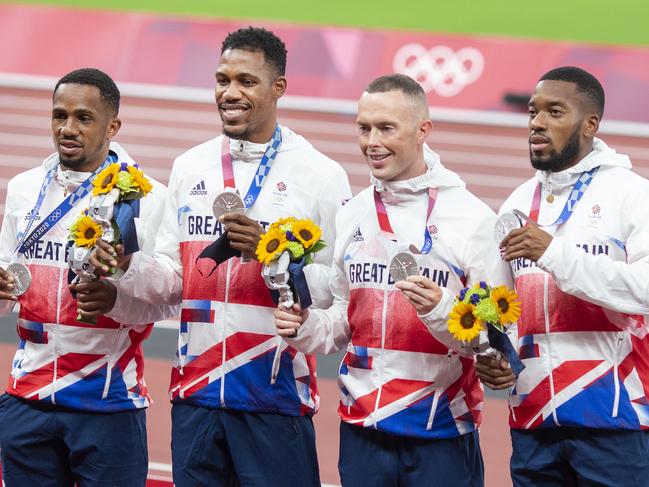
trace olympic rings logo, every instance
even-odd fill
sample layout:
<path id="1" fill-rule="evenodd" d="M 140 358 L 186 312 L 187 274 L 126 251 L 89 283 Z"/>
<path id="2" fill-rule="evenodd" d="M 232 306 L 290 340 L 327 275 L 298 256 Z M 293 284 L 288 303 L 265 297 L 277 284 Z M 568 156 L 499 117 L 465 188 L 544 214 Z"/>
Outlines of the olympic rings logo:
<path id="1" fill-rule="evenodd" d="M 58 220 L 61 216 L 62 214 L 61 210 L 56 210 L 56 211 L 52 213 L 52 214 L 49 218 L 49 220 L 53 222 Z"/>
<path id="2" fill-rule="evenodd" d="M 411 77 L 420 83 L 426 93 L 433 91 L 441 97 L 452 97 L 460 93 L 466 86 L 475 82 L 482 75 L 484 68 L 484 58 L 480 51 L 471 47 L 462 48 L 456 52 L 448 46 L 439 45 L 428 50 L 420 44 L 413 43 L 402 46 L 394 57 L 393 66 L 394 70 Z"/>

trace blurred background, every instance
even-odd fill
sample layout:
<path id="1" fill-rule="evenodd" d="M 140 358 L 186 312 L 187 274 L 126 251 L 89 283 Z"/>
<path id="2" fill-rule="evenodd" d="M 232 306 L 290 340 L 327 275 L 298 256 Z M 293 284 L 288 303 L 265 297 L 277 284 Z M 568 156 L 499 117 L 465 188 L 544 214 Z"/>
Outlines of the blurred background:
<path id="1" fill-rule="evenodd" d="M 600 136 L 619 152 L 629 154 L 638 173 L 649 178 L 649 32 L 645 25 L 649 4 L 640 0 L 603 1 L 483 2 L 475 0 L 390 2 L 379 0 L 311 2 L 249 0 L 245 2 L 130 0 L 51 1 L 0 2 L 0 201 L 4 201 L 7 183 L 14 175 L 39 164 L 53 149 L 50 134 L 51 91 L 57 79 L 75 68 L 90 66 L 107 71 L 118 83 L 123 95 L 119 140 L 149 175 L 166 183 L 173 159 L 190 147 L 220 134 L 219 118 L 213 102 L 213 81 L 222 39 L 229 31 L 249 25 L 269 27 L 285 41 L 288 51 L 288 90 L 280 105 L 280 123 L 286 124 L 346 168 L 355 193 L 369 184 L 369 174 L 357 147 L 354 119 L 357 98 L 372 78 L 390 72 L 400 72 L 416 78 L 427 92 L 435 128 L 428 142 L 440 155 L 444 164 L 465 179 L 467 187 L 496 210 L 510 192 L 532 175 L 527 148 L 526 105 L 537 79 L 547 70 L 562 65 L 577 65 L 598 76 L 606 91 L 607 104 Z M 170 419 L 166 390 L 175 349 L 176 321 L 158 323 L 146 346 L 146 377 L 155 401 L 148 413 L 151 485 L 164 485 L 171 474 L 169 446 Z M 335 378 L 340 356 L 319 357 L 321 411 L 316 417 L 322 483 L 338 485 L 337 461 L 338 447 L 337 390 Z M 488 487 L 509 485 L 508 460 L 510 449 L 505 395 L 487 392 L 481 437 Z M 0 375 L 7 376 L 17 340 L 14 315 L 0 319 Z"/>

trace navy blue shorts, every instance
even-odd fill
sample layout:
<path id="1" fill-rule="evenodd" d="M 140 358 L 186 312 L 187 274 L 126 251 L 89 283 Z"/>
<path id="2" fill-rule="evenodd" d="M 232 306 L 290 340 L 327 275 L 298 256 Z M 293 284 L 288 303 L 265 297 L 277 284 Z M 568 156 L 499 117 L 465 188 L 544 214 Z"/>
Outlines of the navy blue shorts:
<path id="1" fill-rule="evenodd" d="M 298 417 L 269 413 L 255 413 L 222 409 L 205 408 L 186 404 L 172 404 L 172 449 L 173 479 L 176 487 L 224 486 L 287 487 L 320 487 L 315 441 L 315 432 L 311 418 L 307 416 Z"/>
<path id="2" fill-rule="evenodd" d="M 565 487 L 578 486 L 608 486 L 645 487 L 649 485 L 649 431 L 607 430 L 565 427 L 529 430 L 511 430 L 513 452 L 510 463 L 513 485 L 523 487 L 532 486 L 536 487 L 557 486 Z"/>
<path id="3" fill-rule="evenodd" d="M 343 486 L 354 487 L 364 486 L 373 487 L 422 487 L 480 487 L 484 485 L 484 469 L 477 431 L 449 439 L 425 439 L 392 435 L 370 428 L 353 426 L 341 421 L 340 430 L 340 447 L 339 470 Z"/>
<path id="4" fill-rule="evenodd" d="M 71 487 L 76 483 L 78 487 L 97 486 L 137 487 L 145 485 L 148 467 L 145 409 L 106 414 L 81 412 L 28 401 L 5 394 L 0 397 L 0 453 L 2 461 L 2 477 L 7 487 Z"/>

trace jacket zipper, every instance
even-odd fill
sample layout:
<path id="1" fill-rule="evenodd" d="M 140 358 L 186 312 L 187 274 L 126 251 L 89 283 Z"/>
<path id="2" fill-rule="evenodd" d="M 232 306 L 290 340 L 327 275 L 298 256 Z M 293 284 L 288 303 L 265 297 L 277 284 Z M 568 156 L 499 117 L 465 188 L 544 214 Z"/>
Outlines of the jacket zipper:
<path id="1" fill-rule="evenodd" d="M 547 345 L 546 364 L 548 372 L 550 389 L 550 397 L 552 414 L 554 422 L 557 426 L 560 426 L 557 415 L 555 405 L 555 394 L 550 345 L 551 338 L 550 329 L 549 306 L 549 276 L 546 272 L 544 275 L 544 286 L 543 303 L 546 337 Z"/>
<path id="2" fill-rule="evenodd" d="M 617 417 L 618 414 L 620 395 L 619 372 L 620 354 L 625 333 L 623 332 L 619 332 L 615 351 L 613 372 L 614 376 L 614 400 L 613 404 L 612 417 Z"/>
<path id="3" fill-rule="evenodd" d="M 426 430 L 429 431 L 432 429 L 434 419 L 438 404 L 439 398 L 441 395 L 443 388 L 440 384 L 440 386 L 435 388 L 432 403 L 428 421 L 426 426 Z M 450 349 L 447 354 L 447 358 L 444 366 L 441 372 L 437 377 L 444 377 L 450 366 L 450 362 L 452 359 L 453 353 Z"/>
<path id="4" fill-rule="evenodd" d="M 224 396 L 226 372 L 225 368 L 226 362 L 226 334 L 227 316 L 230 282 L 230 278 L 232 267 L 232 259 L 228 259 L 228 264 L 226 277 L 225 294 L 223 315 L 222 338 L 222 357 L 221 370 L 222 368 L 221 377 L 220 400 L 221 407 L 225 407 L 225 403 Z"/>
<path id="5" fill-rule="evenodd" d="M 279 336 L 274 340 L 278 343 L 275 347 L 275 351 L 272 364 L 271 373 L 271 378 L 270 382 L 272 386 L 276 383 L 276 379 L 278 374 L 281 361 L 280 359 L 282 351 L 282 344 L 283 340 Z"/>
<path id="6" fill-rule="evenodd" d="M 60 321 L 61 299 L 63 280 L 63 268 L 59 268 L 59 280 L 57 292 L 56 322 L 54 325 L 54 339 L 53 348 L 54 353 L 53 376 L 51 387 L 51 400 L 52 404 L 56 405 L 55 394 L 55 386 L 58 376 L 57 371 L 58 373 L 58 332 L 60 328 Z"/>
<path id="7" fill-rule="evenodd" d="M 384 358 L 386 329 L 388 292 L 388 284 L 386 279 L 386 283 L 384 287 L 384 291 L 381 324 L 381 359 L 379 362 L 380 371 L 379 372 L 379 385 L 373 414 L 377 412 L 379 406 L 382 390 L 384 365 L 385 356 Z M 373 428 L 378 429 L 378 425 L 375 421 Z"/>
<path id="8" fill-rule="evenodd" d="M 123 329 L 123 325 L 121 323 L 120 326 L 116 332 L 112 347 L 110 352 L 107 357 L 107 364 L 106 362 L 107 370 L 105 384 L 104 389 L 102 395 L 102 400 L 106 399 L 108 395 L 110 387 L 112 376 L 112 368 L 115 361 L 116 350 L 120 340 Z"/>

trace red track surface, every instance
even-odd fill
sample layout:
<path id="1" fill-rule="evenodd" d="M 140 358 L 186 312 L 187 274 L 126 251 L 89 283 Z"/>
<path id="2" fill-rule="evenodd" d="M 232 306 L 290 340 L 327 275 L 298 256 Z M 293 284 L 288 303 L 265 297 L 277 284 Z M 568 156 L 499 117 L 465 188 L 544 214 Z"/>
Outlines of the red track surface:
<path id="1" fill-rule="evenodd" d="M 497 207 L 510 192 L 532 174 L 527 153 L 526 130 L 466 124 L 437 123 L 429 141 L 447 167 L 458 172 L 473 192 L 493 207 Z M 215 136 L 219 131 L 218 113 L 213 105 L 126 98 L 122 103 L 121 117 L 124 123 L 118 139 L 147 173 L 166 182 L 173 158 L 192 146 Z M 0 200 L 4 201 L 7 182 L 13 175 L 39 164 L 53 149 L 49 130 L 50 92 L 0 88 Z M 356 130 L 353 117 L 289 111 L 281 111 L 280 121 L 306 137 L 320 150 L 341 163 L 346 169 L 355 192 L 368 184 L 368 172 L 356 146 Z M 148 414 L 150 460 L 157 468 L 170 463 L 169 441 L 170 421 L 166 390 L 169 378 L 170 362 L 149 358 L 146 367 L 146 378 L 155 401 Z M 507 464 L 511 446 L 506 421 L 507 409 L 503 400 L 489 399 L 486 403 L 481 438 L 486 467 L 487 487 L 499 487 L 510 483 Z M 327 483 L 337 483 L 338 421 L 336 410 L 339 393 L 334 380 L 321 379 L 320 386 L 322 399 L 321 410 L 315 418 L 322 480 Z M 605 140 L 619 151 L 630 155 L 638 172 L 649 177 L 649 140 L 634 137 L 606 136 Z M 0 377 L 7 377 L 14 348 L 0 343 Z M 152 474 L 168 478 L 169 472 L 152 470 Z"/>

